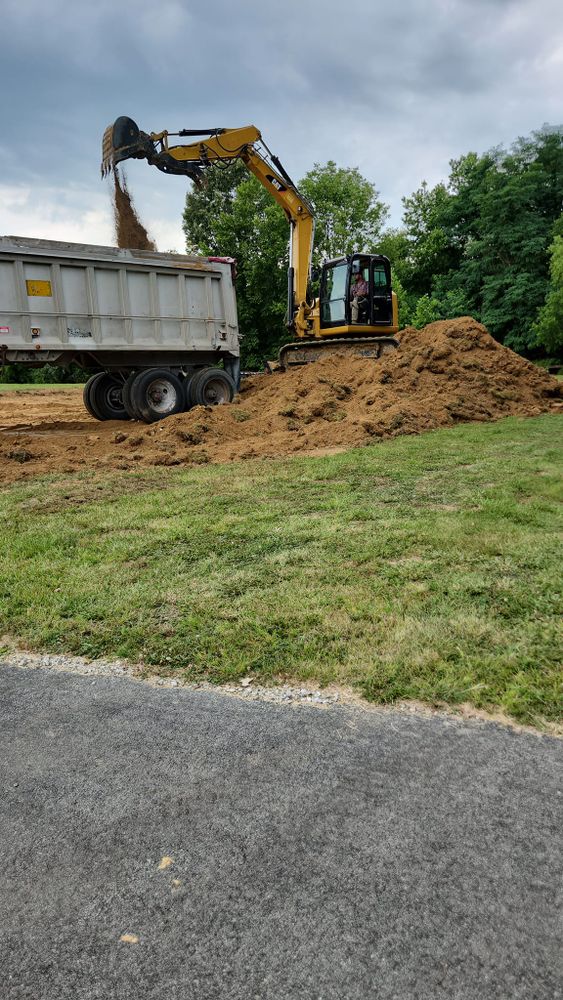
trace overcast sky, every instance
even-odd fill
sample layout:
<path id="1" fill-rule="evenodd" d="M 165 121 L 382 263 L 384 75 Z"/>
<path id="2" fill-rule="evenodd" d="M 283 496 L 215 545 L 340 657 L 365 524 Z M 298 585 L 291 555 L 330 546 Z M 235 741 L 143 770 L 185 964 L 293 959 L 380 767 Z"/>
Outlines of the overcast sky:
<path id="1" fill-rule="evenodd" d="M 401 222 L 401 196 L 412 193 L 424 178 L 431 184 L 447 177 L 449 160 L 471 150 L 481 152 L 563 119 L 563 4 L 557 0 L 218 0 L 0 0 L 2 85 L 0 97 L 0 233 L 104 244 L 113 244 L 109 188 L 98 176 L 102 130 L 120 114 L 134 118 L 143 131 L 255 124 L 291 174 L 298 179 L 315 163 L 334 159 L 340 166 L 357 166 L 391 207 L 391 222 Z M 181 216 L 188 181 L 160 173 L 142 160 L 126 165 L 129 185 L 141 216 L 161 250 L 184 249 Z"/>

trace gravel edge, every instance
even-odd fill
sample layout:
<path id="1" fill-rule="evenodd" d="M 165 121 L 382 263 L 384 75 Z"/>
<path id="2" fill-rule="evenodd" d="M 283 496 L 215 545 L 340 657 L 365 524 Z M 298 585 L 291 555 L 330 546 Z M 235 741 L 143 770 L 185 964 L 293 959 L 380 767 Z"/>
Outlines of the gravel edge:
<path id="1" fill-rule="evenodd" d="M 218 685 L 203 681 L 186 681 L 177 678 L 149 673 L 145 664 L 132 664 L 126 660 L 88 659 L 84 657 L 64 654 L 45 654 L 12 649 L 0 654 L 0 665 L 21 669 L 44 670 L 74 674 L 89 678 L 94 682 L 96 677 L 125 678 L 154 687 L 218 693 L 248 701 L 273 703 L 290 707 L 306 705 L 319 708 L 352 707 L 363 711 L 415 715 L 430 718 L 441 717 L 451 722 L 482 725 L 502 725 L 516 732 L 530 733 L 538 737 L 563 738 L 563 726 L 550 723 L 542 729 L 520 724 L 502 713 L 491 714 L 477 709 L 468 704 L 451 707 L 445 705 L 438 708 L 416 701 L 401 700 L 389 706 L 368 702 L 351 688 L 335 685 L 325 687 L 293 686 L 286 683 L 267 685 L 259 684 L 253 677 L 243 677 L 239 682 Z"/>

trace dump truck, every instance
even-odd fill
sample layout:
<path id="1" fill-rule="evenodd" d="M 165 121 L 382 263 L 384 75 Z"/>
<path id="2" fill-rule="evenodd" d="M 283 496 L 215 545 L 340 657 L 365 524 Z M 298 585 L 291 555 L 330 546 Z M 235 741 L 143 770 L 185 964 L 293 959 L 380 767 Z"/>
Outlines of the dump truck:
<path id="1" fill-rule="evenodd" d="M 213 405 L 232 401 L 240 382 L 240 342 L 234 282 L 234 261 L 228 258 L 205 258 L 180 254 L 129 250 L 8 236 L 0 238 L 0 365 L 22 364 L 34 367 L 77 364 L 91 374 L 84 389 L 84 406 L 98 420 L 138 419 L 149 423 L 196 405 Z"/>

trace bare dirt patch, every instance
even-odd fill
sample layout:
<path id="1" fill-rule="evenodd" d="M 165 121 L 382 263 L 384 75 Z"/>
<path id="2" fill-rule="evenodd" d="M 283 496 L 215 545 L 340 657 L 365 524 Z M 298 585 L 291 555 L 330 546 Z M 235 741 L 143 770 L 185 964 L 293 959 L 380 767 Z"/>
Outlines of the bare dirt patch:
<path id="1" fill-rule="evenodd" d="M 324 454 L 404 434 L 413 434 L 462 422 L 493 421 L 508 416 L 531 416 L 562 408 L 563 383 L 496 342 L 481 324 L 469 318 L 433 323 L 420 331 L 410 327 L 400 333 L 401 349 L 377 362 L 347 358 L 337 352 L 322 361 L 284 373 L 256 376 L 245 381 L 235 405 L 212 408 L 198 407 L 150 426 L 134 422 L 98 422 L 89 417 L 76 390 L 5 393 L 0 396 L 0 483 L 52 472 L 70 472 L 87 468 L 132 469 L 141 467 L 178 466 L 293 455 Z"/>

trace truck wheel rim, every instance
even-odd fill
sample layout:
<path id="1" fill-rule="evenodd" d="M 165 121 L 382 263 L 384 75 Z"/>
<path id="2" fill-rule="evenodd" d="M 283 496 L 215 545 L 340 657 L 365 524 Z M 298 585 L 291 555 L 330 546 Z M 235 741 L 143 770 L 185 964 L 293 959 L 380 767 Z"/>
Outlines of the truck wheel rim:
<path id="1" fill-rule="evenodd" d="M 223 379 L 216 378 L 209 381 L 205 386 L 202 393 L 205 405 L 220 405 L 230 402 L 231 398 L 229 387 Z"/>
<path id="2" fill-rule="evenodd" d="M 153 412 L 163 415 L 171 414 L 176 409 L 178 399 L 176 389 L 172 383 L 162 379 L 157 379 L 150 383 L 146 391 L 147 400 Z"/>
<path id="3" fill-rule="evenodd" d="M 122 386 L 115 384 L 109 387 L 106 391 L 106 400 L 108 408 L 113 411 L 120 411 L 123 409 L 122 392 Z"/>

